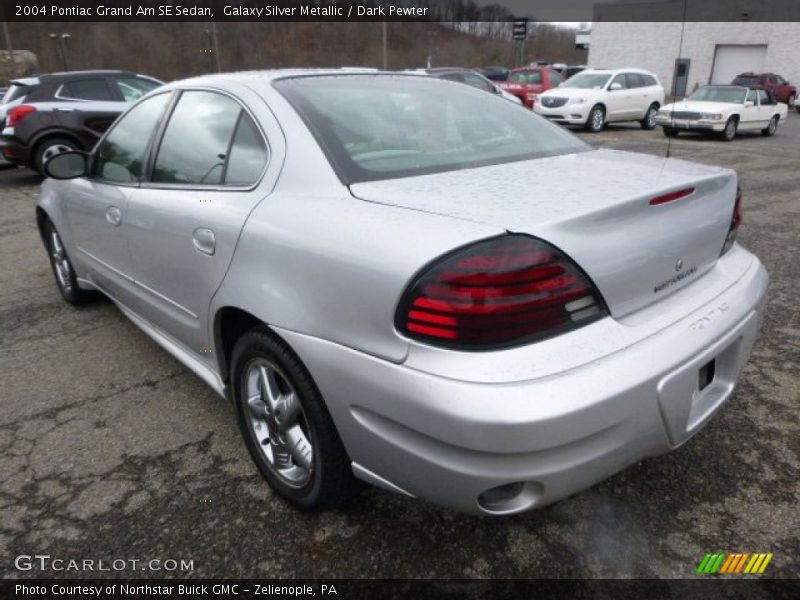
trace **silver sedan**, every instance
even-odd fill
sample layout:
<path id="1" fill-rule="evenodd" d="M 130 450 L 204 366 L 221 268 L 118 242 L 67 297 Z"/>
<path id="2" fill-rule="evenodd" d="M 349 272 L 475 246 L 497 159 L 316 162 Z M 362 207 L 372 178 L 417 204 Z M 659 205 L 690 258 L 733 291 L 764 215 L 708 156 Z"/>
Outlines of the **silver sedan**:
<path id="1" fill-rule="evenodd" d="M 149 335 L 236 407 L 243 438 L 257 467 L 278 494 L 301 509 L 336 507 L 351 496 L 356 478 L 388 490 L 480 514 L 507 514 L 540 507 L 587 487 L 641 459 L 675 449 L 696 433 L 731 396 L 760 328 L 769 277 L 757 258 L 735 242 L 742 202 L 736 174 L 730 170 L 592 147 L 528 110 L 470 87 L 416 75 L 336 70 L 239 73 L 177 81 L 152 92 L 119 118 L 91 154 L 67 152 L 50 159 L 36 214 L 61 295 L 75 305 L 104 294 Z"/>

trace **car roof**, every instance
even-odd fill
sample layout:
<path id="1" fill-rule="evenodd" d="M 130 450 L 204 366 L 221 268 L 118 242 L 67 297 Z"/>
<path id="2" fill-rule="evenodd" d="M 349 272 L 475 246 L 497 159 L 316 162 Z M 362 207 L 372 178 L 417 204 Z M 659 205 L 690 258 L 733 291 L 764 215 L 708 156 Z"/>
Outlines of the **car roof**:
<path id="1" fill-rule="evenodd" d="M 86 70 L 66 71 L 43 74 L 37 76 L 42 80 L 51 79 L 71 78 L 75 77 L 90 76 L 115 75 L 122 74 L 134 74 L 128 71 L 120 70 L 103 69 L 105 70 Z"/>
<path id="2" fill-rule="evenodd" d="M 655 74 L 649 71 L 643 69 L 637 68 L 616 68 L 612 69 L 604 68 L 599 68 L 587 67 L 584 71 L 595 73 L 611 74 L 626 73 L 634 73 L 645 74 L 655 76 Z"/>
<path id="3" fill-rule="evenodd" d="M 242 71 L 224 73 L 208 74 L 175 81 L 166 85 L 170 87 L 179 87 L 187 85 L 202 85 L 220 83 L 239 83 L 243 84 L 264 83 L 270 83 L 276 80 L 320 76 L 348 76 L 365 74 L 372 75 L 419 75 L 421 71 L 413 72 L 382 71 L 372 68 L 362 68 L 349 67 L 340 69 L 336 68 L 279 69 Z"/>

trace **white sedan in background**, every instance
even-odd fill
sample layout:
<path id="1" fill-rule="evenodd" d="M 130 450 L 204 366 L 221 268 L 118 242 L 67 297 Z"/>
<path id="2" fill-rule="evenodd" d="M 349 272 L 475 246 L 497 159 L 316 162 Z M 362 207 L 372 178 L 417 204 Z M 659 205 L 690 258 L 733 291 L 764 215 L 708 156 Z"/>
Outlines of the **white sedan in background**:
<path id="1" fill-rule="evenodd" d="M 600 132 L 608 122 L 638 121 L 644 129 L 654 129 L 656 125 L 656 114 L 665 101 L 665 91 L 654 74 L 640 69 L 623 69 L 609 70 L 587 69 L 571 77 L 557 87 L 540 94 L 533 108 L 535 112 L 557 123 L 583 126 L 590 132 Z"/>
<path id="2" fill-rule="evenodd" d="M 665 106 L 657 113 L 656 122 L 661 125 L 666 136 L 675 136 L 681 131 L 710 132 L 718 132 L 725 141 L 733 141 L 738 131 L 759 131 L 766 136 L 774 135 L 780 121 L 786 118 L 788 109 L 786 104 L 776 102 L 770 93 L 763 89 L 751 89 L 741 86 L 715 85 L 701 87 L 690 96 L 682 101 Z"/>

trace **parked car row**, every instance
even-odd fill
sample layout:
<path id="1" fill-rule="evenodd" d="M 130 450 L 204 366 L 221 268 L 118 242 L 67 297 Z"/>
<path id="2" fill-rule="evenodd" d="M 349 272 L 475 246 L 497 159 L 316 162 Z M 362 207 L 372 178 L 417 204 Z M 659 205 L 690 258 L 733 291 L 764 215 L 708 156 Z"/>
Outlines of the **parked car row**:
<path id="1" fill-rule="evenodd" d="M 42 173 L 46 161 L 55 154 L 70 150 L 90 150 L 106 130 L 129 105 L 162 84 L 160 80 L 130 72 L 115 70 L 99 70 L 56 73 L 13 80 L 0 103 L 0 153 L 7 162 L 30 167 Z"/>

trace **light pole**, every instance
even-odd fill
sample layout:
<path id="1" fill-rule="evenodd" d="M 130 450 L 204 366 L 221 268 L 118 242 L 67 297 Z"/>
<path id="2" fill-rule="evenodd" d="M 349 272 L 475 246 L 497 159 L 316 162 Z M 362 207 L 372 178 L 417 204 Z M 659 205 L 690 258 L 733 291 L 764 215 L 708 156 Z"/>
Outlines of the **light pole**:
<path id="1" fill-rule="evenodd" d="M 57 42 L 59 49 L 64 72 L 68 70 L 68 66 L 66 54 L 66 44 L 68 40 L 71 36 L 69 33 L 61 33 L 60 35 L 55 33 L 50 33 L 49 37 Z"/>

